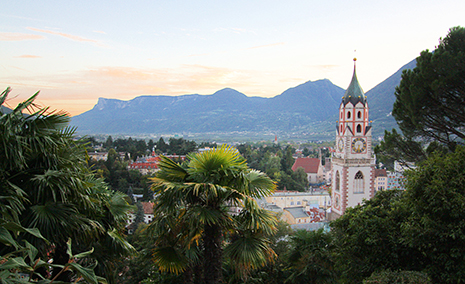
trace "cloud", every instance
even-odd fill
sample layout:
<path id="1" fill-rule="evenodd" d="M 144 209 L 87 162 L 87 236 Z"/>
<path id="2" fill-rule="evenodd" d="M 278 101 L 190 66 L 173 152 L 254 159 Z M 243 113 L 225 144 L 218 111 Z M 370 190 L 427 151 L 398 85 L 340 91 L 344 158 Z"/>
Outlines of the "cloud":
<path id="1" fill-rule="evenodd" d="M 107 33 L 103 31 L 99 31 L 95 30 L 92 32 L 96 33 L 105 34 Z"/>
<path id="2" fill-rule="evenodd" d="M 178 68 L 154 69 L 144 69 L 124 67 L 102 67 L 86 71 L 83 75 L 90 84 L 98 83 L 100 86 L 105 85 L 110 89 L 115 89 L 118 93 L 122 90 L 127 89 L 123 92 L 127 97 L 136 94 L 171 95 L 176 95 L 194 92 L 213 92 L 221 88 L 229 86 L 239 86 L 249 84 L 253 76 L 246 71 L 239 71 L 226 68 L 204 66 L 200 65 L 183 65 Z M 131 86 L 129 91 L 127 86 Z"/>
<path id="3" fill-rule="evenodd" d="M 276 95 L 279 91 L 275 89 L 271 90 L 267 88 L 267 84 L 260 83 L 261 77 L 269 78 L 267 74 L 259 71 L 227 68 L 198 65 L 189 65 L 185 64 L 172 68 L 135 68 L 123 66 L 114 66 L 98 67 L 77 72 L 61 73 L 54 76 L 47 75 L 27 74 L 3 79 L 13 88 L 14 92 L 24 94 L 18 101 L 40 90 L 39 103 L 45 106 L 49 106 L 53 109 L 63 109 L 74 115 L 90 110 L 96 104 L 99 97 L 112 98 L 124 100 L 129 100 L 142 95 L 166 95 L 171 96 L 197 93 L 202 94 L 211 94 L 223 88 L 230 87 L 251 96 L 265 96 Z"/>
<path id="4" fill-rule="evenodd" d="M 20 33 L 0 32 L 0 41 L 14 41 L 33 40 L 37 40 L 44 39 L 45 37 L 40 35 L 28 34 Z"/>
<path id="5" fill-rule="evenodd" d="M 311 68 L 315 68 L 319 70 L 328 71 L 330 71 L 338 68 L 342 66 L 340 65 L 325 64 L 321 65 L 310 65 Z"/>
<path id="6" fill-rule="evenodd" d="M 277 46 L 286 44 L 283 42 L 279 42 L 277 43 L 276 43 L 265 45 L 258 46 L 247 48 L 247 50 L 254 49 L 256 49 L 263 48 Z"/>
<path id="7" fill-rule="evenodd" d="M 22 55 L 18 56 L 13 57 L 15 58 L 42 58 L 41 56 L 31 55 Z"/>
<path id="8" fill-rule="evenodd" d="M 72 40 L 74 41 L 83 42 L 89 42 L 101 45 L 97 40 L 90 39 L 74 35 L 65 33 L 47 30 L 40 29 L 29 27 L 27 29 L 38 32 L 47 33 L 49 34 L 61 36 Z"/>

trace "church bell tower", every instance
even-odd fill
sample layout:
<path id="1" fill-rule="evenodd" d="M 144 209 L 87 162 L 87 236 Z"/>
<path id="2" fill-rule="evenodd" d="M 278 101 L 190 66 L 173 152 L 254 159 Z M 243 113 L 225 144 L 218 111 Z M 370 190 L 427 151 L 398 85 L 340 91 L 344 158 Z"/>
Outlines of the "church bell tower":
<path id="1" fill-rule="evenodd" d="M 336 149 L 332 157 L 332 208 L 331 219 L 335 219 L 344 214 L 345 210 L 349 207 L 353 207 L 362 203 L 363 199 L 370 199 L 374 194 L 374 177 L 375 161 L 372 151 L 372 130 L 369 120 L 369 111 L 367 99 L 358 81 L 356 74 L 356 59 L 354 59 L 354 70 L 351 82 L 342 99 L 339 109 L 339 114 L 336 133 Z"/>

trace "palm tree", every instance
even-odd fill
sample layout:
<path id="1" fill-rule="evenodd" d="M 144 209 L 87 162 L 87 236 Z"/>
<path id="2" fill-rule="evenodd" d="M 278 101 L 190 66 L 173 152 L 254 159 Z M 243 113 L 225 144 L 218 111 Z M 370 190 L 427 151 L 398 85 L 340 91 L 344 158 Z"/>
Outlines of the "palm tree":
<path id="1" fill-rule="evenodd" d="M 291 267 L 292 274 L 288 278 L 285 283 L 295 284 L 304 283 L 335 283 L 336 275 L 334 267 L 334 262 L 332 257 L 332 253 L 330 249 L 331 241 L 331 235 L 322 229 L 315 231 L 297 230 L 291 238 L 291 248 L 289 251 L 289 260 Z"/>
<path id="2" fill-rule="evenodd" d="M 128 253 L 132 248 L 121 236 L 122 227 L 128 212 L 131 208 L 121 196 L 110 192 L 102 180 L 96 179 L 87 166 L 87 155 L 84 143 L 74 138 L 75 129 L 67 127 L 69 118 L 65 112 L 51 112 L 34 104 L 34 100 L 38 94 L 36 94 L 10 111 L 1 111 L 0 122 L 0 172 L 2 191 L 14 193 L 15 199 L 2 198 L 0 202 L 14 209 L 8 211 L 15 213 L 12 217 L 17 219 L 25 228 L 37 228 L 50 243 L 46 242 L 42 239 L 33 237 L 29 233 L 23 236 L 41 251 L 43 258 L 54 247 L 54 263 L 64 265 L 69 261 L 67 241 L 71 236 L 74 248 L 82 248 L 84 252 L 106 241 L 107 252 Z M 5 102 L 10 91 L 9 88 L 0 95 L 0 105 Z M 69 281 L 71 276 L 69 273 L 61 273 L 57 280 Z M 27 202 L 18 202 L 22 196 L 27 196 Z M 54 277 L 60 271 L 54 270 Z M 96 248 L 94 256 L 98 253 Z"/>
<path id="3" fill-rule="evenodd" d="M 271 212 L 261 209 L 253 198 L 269 195 L 275 190 L 275 183 L 263 173 L 248 168 L 245 160 L 234 147 L 224 146 L 205 152 L 188 155 L 188 162 L 181 166 L 166 157 L 162 159 L 157 177 L 153 179 L 153 188 L 156 193 L 155 214 L 177 220 L 174 226 L 184 226 L 189 229 L 182 232 L 165 245 L 164 249 L 158 248 L 155 260 L 161 268 L 177 264 L 176 272 L 185 271 L 187 267 L 191 267 L 196 264 L 196 254 L 192 253 L 192 247 L 196 247 L 200 253 L 204 284 L 220 283 L 222 278 L 222 269 L 223 253 L 235 262 L 240 273 L 262 266 L 274 257 L 274 253 L 270 247 L 267 237 L 273 233 L 276 227 L 276 218 Z M 179 259 L 173 259 L 172 254 L 176 248 L 184 253 L 178 253 Z M 241 208 L 239 214 L 231 211 L 235 208 Z M 158 223 L 165 219 L 159 218 Z M 153 226 L 158 226 L 156 221 Z"/>

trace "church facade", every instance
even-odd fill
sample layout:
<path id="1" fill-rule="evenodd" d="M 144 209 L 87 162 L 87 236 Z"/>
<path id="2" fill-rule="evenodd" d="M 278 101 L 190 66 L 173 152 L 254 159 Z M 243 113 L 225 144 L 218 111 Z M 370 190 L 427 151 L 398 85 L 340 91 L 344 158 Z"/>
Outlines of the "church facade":
<path id="1" fill-rule="evenodd" d="M 332 158 L 332 190 L 331 194 L 332 204 L 331 215 L 330 219 L 335 219 L 344 214 L 346 209 L 362 203 L 363 199 L 369 199 L 374 196 L 375 161 L 372 149 L 372 128 L 369 121 L 369 111 L 367 99 L 358 81 L 356 74 L 356 59 L 354 59 L 354 70 L 351 82 L 342 99 L 339 110 L 339 116 L 337 124 L 336 137 L 336 148 Z"/>

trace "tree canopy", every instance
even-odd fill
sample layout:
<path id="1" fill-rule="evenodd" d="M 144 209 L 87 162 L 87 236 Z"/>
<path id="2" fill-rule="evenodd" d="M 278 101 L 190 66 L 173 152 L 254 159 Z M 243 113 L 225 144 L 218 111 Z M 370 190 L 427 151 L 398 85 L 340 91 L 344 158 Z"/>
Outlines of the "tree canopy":
<path id="1" fill-rule="evenodd" d="M 10 262 L 11 255 L 17 255 L 18 251 L 27 252 L 29 262 L 37 262 L 42 269 L 41 273 L 35 273 L 36 265 L 32 268 L 15 258 L 13 262 L 25 265 L 16 272 L 22 272 L 26 269 L 33 279 L 53 280 L 70 282 L 74 271 L 81 269 L 91 277 L 84 277 L 88 282 L 97 283 L 94 270 L 102 272 L 111 281 L 110 268 L 119 257 L 131 251 L 132 247 L 121 236 L 129 208 L 122 194 L 110 192 L 102 180 L 96 178 L 87 166 L 85 145 L 74 137 L 74 129 L 66 127 L 69 119 L 65 112 L 52 112 L 35 104 L 36 94 L 10 111 L 0 109 L 0 210 L 1 214 L 0 227 L 0 263 Z M 27 247 L 12 245 L 13 236 L 25 242 Z M 5 102 L 10 91 L 9 88 L 0 95 L 0 105 Z M 84 258 L 83 263 L 88 263 L 87 269 L 74 262 L 79 258 Z M 16 271 L 2 266 L 0 273 L 2 279 L 6 277 L 5 270 Z M 13 235 L 6 231 L 14 231 Z M 2 226 L 9 223 L 7 227 Z"/>
<path id="2" fill-rule="evenodd" d="M 465 146 L 457 146 L 455 152 L 446 153 L 436 152 L 431 155 L 415 169 L 406 172 L 406 191 L 380 191 L 370 200 L 361 205 L 348 209 L 344 215 L 331 223 L 335 243 L 336 267 L 340 272 L 344 283 L 359 283 L 373 273 L 385 270 L 392 271 L 405 270 L 425 272 L 430 277 L 433 283 L 465 283 L 465 222 L 463 218 L 465 212 Z"/>
<path id="3" fill-rule="evenodd" d="M 417 66 L 412 70 L 405 70 L 402 75 L 401 84 L 395 89 L 396 100 L 393 107 L 393 114 L 405 136 L 411 138 L 418 137 L 438 141 L 452 150 L 457 142 L 463 143 L 465 136 L 465 27 L 455 27 L 450 29 L 448 35 L 441 40 L 437 48 L 431 52 L 427 50 L 423 51 L 417 59 Z"/>
<path id="4" fill-rule="evenodd" d="M 276 217 L 269 212 L 260 208 L 253 198 L 270 195 L 276 186 L 266 175 L 258 171 L 249 169 L 244 159 L 234 147 L 223 146 L 207 151 L 188 155 L 188 162 L 181 166 L 167 158 L 163 158 L 160 164 L 160 170 L 154 180 L 154 189 L 157 195 L 154 208 L 155 220 L 150 226 L 154 235 L 159 236 L 156 242 L 159 246 L 153 252 L 154 259 L 160 268 L 168 271 L 190 273 L 195 265 L 199 265 L 203 268 L 194 273 L 196 279 L 203 279 L 205 284 L 221 283 L 223 254 L 235 264 L 236 272 L 242 275 L 252 268 L 257 268 L 266 264 L 274 256 L 268 238 L 276 228 Z M 242 208 L 235 213 L 235 208 Z"/>

